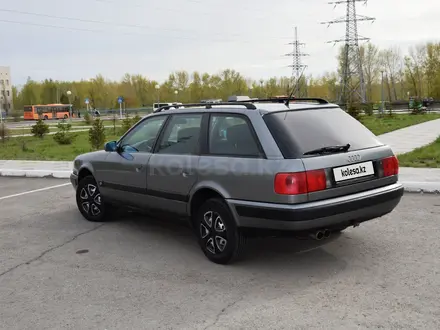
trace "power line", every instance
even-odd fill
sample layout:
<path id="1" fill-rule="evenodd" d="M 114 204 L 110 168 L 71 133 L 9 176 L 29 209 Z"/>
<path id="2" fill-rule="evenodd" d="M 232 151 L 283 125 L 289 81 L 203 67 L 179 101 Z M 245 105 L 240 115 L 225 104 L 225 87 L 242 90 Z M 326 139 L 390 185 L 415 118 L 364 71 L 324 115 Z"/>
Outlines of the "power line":
<path id="1" fill-rule="evenodd" d="M 95 30 L 83 28 L 78 28 L 65 26 L 55 25 L 43 24 L 17 21 L 0 19 L 0 23 L 7 23 L 11 24 L 24 25 L 40 27 L 58 29 L 85 32 L 100 33 L 109 34 L 109 30 Z M 121 35 L 136 36 L 152 36 L 146 34 L 138 33 L 134 33 L 118 31 L 113 31 Z M 219 42 L 237 42 L 241 44 L 246 43 L 250 43 L 250 41 L 232 40 L 217 40 Z M 175 36 L 165 36 L 163 37 L 168 38 L 180 39 L 199 40 L 194 38 Z M 268 61 L 276 60 L 276 57 L 268 57 L 264 59 Z M 216 40 L 212 39 L 211 41 L 216 41 Z"/>
<path id="2" fill-rule="evenodd" d="M 366 103 L 366 92 L 365 83 L 359 45 L 359 41 L 369 41 L 369 38 L 363 37 L 358 34 L 358 21 L 374 21 L 375 19 L 371 17 L 356 15 L 356 2 L 362 2 L 366 5 L 368 0 L 343 0 L 339 1 L 329 2 L 329 4 L 334 4 L 335 7 L 340 4 L 346 4 L 346 16 L 332 21 L 321 23 L 330 25 L 340 23 L 346 23 L 346 29 L 345 38 L 334 40 L 328 42 L 335 43 L 345 42 L 342 64 L 342 76 L 340 100 L 339 100 L 341 104 L 347 104 L 348 102 L 359 101 L 362 103 Z"/>
<path id="3" fill-rule="evenodd" d="M 148 5 L 149 10 L 153 9 L 154 10 L 170 12 L 170 11 L 174 12 L 178 12 L 181 13 L 181 10 L 168 7 L 164 7 Z M 259 10 L 254 7 L 245 7 L 240 8 L 248 13 L 251 12 L 258 12 L 267 14 L 269 13 L 265 10 L 261 9 L 262 10 Z M 100 3 L 108 4 L 113 5 L 120 5 L 120 3 L 116 1 L 106 0 L 90 0 Z M 135 3 L 130 3 L 128 6 L 131 7 L 142 8 L 146 8 L 145 4 Z M 196 0 L 185 0 L 186 2 L 197 3 L 206 3 L 206 1 Z M 213 14 L 213 10 L 209 12 L 199 12 L 200 14 L 204 14 L 209 15 Z M 126 6 L 128 5 L 125 3 L 122 5 Z M 220 5 L 224 5 L 223 3 Z M 271 15 L 274 13 L 270 13 Z"/>
<path id="4" fill-rule="evenodd" d="M 292 68 L 292 83 L 295 82 L 294 84 L 296 90 L 293 92 L 296 97 L 301 97 L 301 88 L 300 83 L 301 77 L 304 71 L 307 67 L 307 65 L 302 64 L 302 58 L 309 55 L 302 52 L 300 48 L 306 44 L 299 42 L 298 38 L 298 34 L 297 27 L 295 27 L 295 40 L 288 45 L 293 45 L 293 52 L 284 55 L 287 56 L 292 57 L 292 64 L 288 66 Z"/>
<path id="5" fill-rule="evenodd" d="M 113 27 L 136 28 L 142 29 L 161 30 L 175 32 L 181 32 L 194 34 L 199 32 L 192 30 L 187 30 L 176 28 L 158 28 L 146 25 L 130 24 L 124 24 L 111 22 L 107 21 L 93 20 L 78 18 L 63 16 L 52 15 L 39 13 L 15 10 L 9 9 L 1 9 L 0 7 L 0 12 L 4 12 L 18 14 L 57 19 L 69 21 L 73 21 L 87 23 L 99 24 L 104 25 L 108 25 Z M 243 36 L 238 34 L 234 34 L 230 36 L 243 37 Z M 198 40 L 198 38 L 188 38 L 188 40 Z M 222 36 L 222 34 L 218 33 L 212 33 L 216 35 Z M 187 39 L 184 37 L 180 37 L 178 38 Z M 46 25 L 40 25 L 48 27 L 50 27 Z M 12 23 L 14 21 L 8 21 Z M 210 36 L 213 34 L 210 32 Z M 209 37 L 207 34 L 205 37 Z M 227 39 L 222 41 L 228 41 Z M 25 24 L 25 22 L 22 23 Z"/>

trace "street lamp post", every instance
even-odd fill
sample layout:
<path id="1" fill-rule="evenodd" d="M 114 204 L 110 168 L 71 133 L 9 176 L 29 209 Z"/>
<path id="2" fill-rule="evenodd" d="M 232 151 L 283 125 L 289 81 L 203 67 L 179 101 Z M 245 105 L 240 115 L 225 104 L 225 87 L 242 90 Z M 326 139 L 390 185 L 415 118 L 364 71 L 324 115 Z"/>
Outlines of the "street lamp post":
<path id="1" fill-rule="evenodd" d="M 71 95 L 72 93 L 69 89 L 66 93 L 68 97 L 69 102 L 70 112 L 69 110 L 70 114 L 69 117 L 70 121 L 72 120 L 73 112 L 71 101 Z"/>
<path id="2" fill-rule="evenodd" d="M 176 90 L 174 91 L 175 97 L 176 103 L 178 100 L 178 90 Z"/>

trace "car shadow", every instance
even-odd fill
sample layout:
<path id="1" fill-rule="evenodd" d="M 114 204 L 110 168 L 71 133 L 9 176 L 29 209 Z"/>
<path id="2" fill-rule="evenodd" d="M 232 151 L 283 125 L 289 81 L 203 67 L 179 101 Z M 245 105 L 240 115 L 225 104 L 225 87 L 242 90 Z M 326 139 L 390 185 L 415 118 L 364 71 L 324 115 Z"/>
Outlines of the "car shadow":
<path id="1" fill-rule="evenodd" d="M 350 239 L 350 234 L 333 234 L 330 238 L 319 241 L 311 239 L 300 239 L 292 237 L 249 238 L 242 255 L 237 261 L 232 264 L 234 268 L 239 269 L 247 268 L 249 270 L 256 269 L 260 272 L 265 270 L 272 273 L 278 268 L 290 268 L 295 271 L 318 272 L 324 270 L 334 272 L 346 268 L 347 257 L 357 258 L 360 248 L 357 241 Z M 158 219 L 135 213 L 129 213 L 121 217 L 118 224 L 124 231 L 153 234 L 159 234 L 157 238 L 170 250 L 170 244 L 180 255 L 185 253 L 185 261 L 189 263 L 193 262 L 199 264 L 201 260 L 214 267 L 225 267 L 216 265 L 208 261 L 199 247 L 191 228 L 183 222 L 175 219 Z M 338 251 L 342 252 L 343 258 L 338 257 Z"/>

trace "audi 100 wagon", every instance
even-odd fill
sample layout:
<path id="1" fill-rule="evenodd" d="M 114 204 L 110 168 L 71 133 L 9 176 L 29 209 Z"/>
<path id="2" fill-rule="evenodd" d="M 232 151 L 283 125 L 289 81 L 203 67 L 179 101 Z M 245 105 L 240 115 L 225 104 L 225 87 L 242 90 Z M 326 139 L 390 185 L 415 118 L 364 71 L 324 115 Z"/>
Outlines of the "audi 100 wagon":
<path id="1" fill-rule="evenodd" d="M 239 255 L 250 233 L 284 232 L 309 236 L 319 240 L 328 238 L 331 234 L 390 213 L 399 203 L 403 194 L 403 187 L 398 181 L 398 161 L 390 147 L 381 143 L 374 134 L 338 106 L 321 99 L 278 99 L 192 104 L 184 104 L 177 109 L 170 105 L 159 108 L 142 119 L 117 141 L 108 142 L 103 150 L 80 155 L 75 159 L 71 181 L 76 191 L 76 201 L 80 212 L 88 221 L 107 221 L 119 207 L 134 208 L 186 219 L 193 229 L 201 249 L 208 259 L 216 263 L 227 264 Z"/>

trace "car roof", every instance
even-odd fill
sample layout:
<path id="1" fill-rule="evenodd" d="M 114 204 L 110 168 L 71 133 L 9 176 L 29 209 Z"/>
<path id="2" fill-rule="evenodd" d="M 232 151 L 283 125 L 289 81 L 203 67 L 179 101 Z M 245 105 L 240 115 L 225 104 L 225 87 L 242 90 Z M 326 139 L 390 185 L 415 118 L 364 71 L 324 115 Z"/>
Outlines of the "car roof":
<path id="1" fill-rule="evenodd" d="M 183 113 L 189 113 L 199 111 L 206 112 L 219 111 L 243 113 L 245 111 L 253 111 L 257 110 L 264 113 L 280 112 L 288 110 L 308 110 L 340 107 L 336 104 L 329 103 L 325 104 L 315 104 L 317 103 L 298 101 L 290 102 L 289 106 L 286 106 L 284 103 L 280 102 L 269 103 L 265 102 L 260 102 L 256 101 L 251 103 L 257 108 L 255 109 L 246 109 L 245 105 L 235 104 L 225 104 L 217 105 L 214 103 L 209 105 L 213 107 L 209 108 L 206 108 L 206 104 L 194 106 L 186 106 L 183 104 L 184 107 L 178 108 L 179 109 L 171 108 L 158 112 L 153 113 L 152 115 L 168 114 Z"/>

